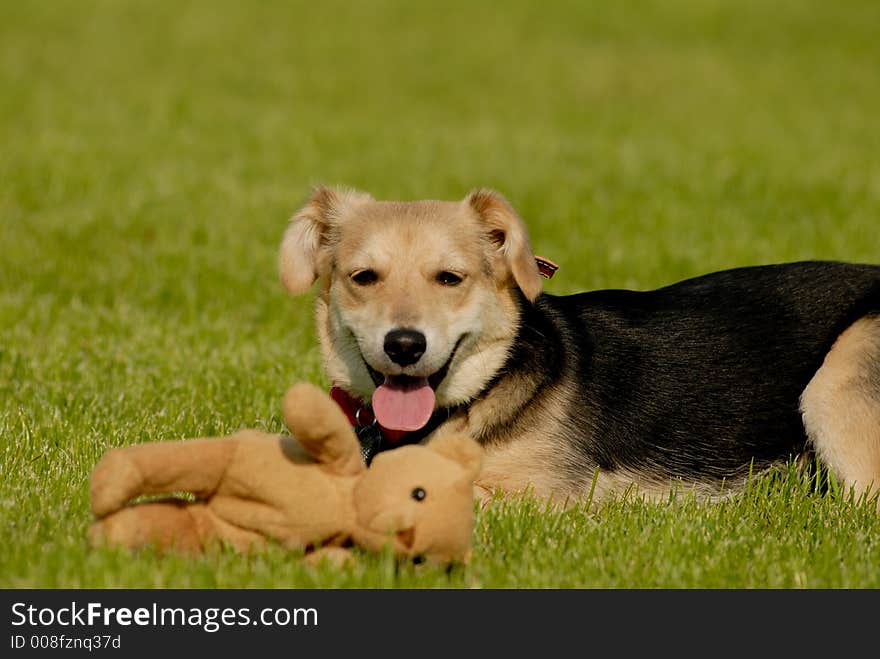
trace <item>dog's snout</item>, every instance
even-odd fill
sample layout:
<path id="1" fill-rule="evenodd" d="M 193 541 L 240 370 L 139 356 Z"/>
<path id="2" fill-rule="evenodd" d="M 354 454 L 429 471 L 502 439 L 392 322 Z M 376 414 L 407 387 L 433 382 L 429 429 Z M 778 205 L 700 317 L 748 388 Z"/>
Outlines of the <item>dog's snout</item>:
<path id="1" fill-rule="evenodd" d="M 384 341 L 384 351 L 392 361 L 400 366 L 406 366 L 416 363 L 426 351 L 426 338 L 424 334 L 417 330 L 406 328 L 390 330 L 386 335 Z"/>

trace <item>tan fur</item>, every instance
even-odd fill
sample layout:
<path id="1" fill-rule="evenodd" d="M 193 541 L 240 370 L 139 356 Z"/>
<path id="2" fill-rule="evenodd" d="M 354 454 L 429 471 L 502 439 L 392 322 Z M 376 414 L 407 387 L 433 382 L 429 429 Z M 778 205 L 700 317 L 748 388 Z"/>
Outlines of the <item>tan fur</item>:
<path id="1" fill-rule="evenodd" d="M 487 189 L 473 191 L 465 200 L 490 229 L 490 236 L 498 251 L 506 262 L 511 275 L 528 299 L 533 302 L 540 293 L 542 288 L 541 277 L 531 249 L 525 224 L 516 212 L 505 199 L 495 192 Z"/>
<path id="2" fill-rule="evenodd" d="M 283 284 L 292 292 L 298 293 L 307 291 L 317 277 L 317 258 L 323 242 L 334 219 L 356 206 L 371 199 L 370 195 L 350 190 L 335 190 L 325 187 L 319 187 L 312 195 L 304 207 L 293 217 L 283 238 L 279 256 L 279 271 Z"/>
<path id="3" fill-rule="evenodd" d="M 589 493 L 591 481 L 571 482 L 569 468 L 579 463 L 579 457 L 569 446 L 553 440 L 562 424 L 568 403 L 565 386 L 546 390 L 537 397 L 534 383 L 519 378 L 507 378 L 469 408 L 466 422 L 460 431 L 478 438 L 487 437 L 499 427 L 508 427 L 504 442 L 490 442 L 485 446 L 484 467 L 476 484 L 485 491 L 522 492 L 527 490 L 536 496 L 561 502 L 570 499 L 582 498 Z M 592 469 L 583 469 L 583 473 L 592 473 Z M 516 423 L 510 423 L 516 417 Z"/>
<path id="4" fill-rule="evenodd" d="M 801 407 L 805 427 L 813 447 L 820 459 L 849 487 L 858 495 L 865 494 L 872 495 L 880 490 L 880 316 L 862 318 L 840 335 L 801 397 Z"/>

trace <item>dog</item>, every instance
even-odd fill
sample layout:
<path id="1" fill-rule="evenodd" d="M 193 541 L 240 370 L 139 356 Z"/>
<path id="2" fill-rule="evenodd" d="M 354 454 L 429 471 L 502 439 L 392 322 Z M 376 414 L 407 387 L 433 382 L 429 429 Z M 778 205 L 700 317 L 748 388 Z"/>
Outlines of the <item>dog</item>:
<path id="1" fill-rule="evenodd" d="M 818 261 L 738 268 L 701 276 L 652 291 L 602 290 L 560 297 L 542 293 L 542 279 L 523 220 L 500 193 L 479 188 L 460 201 L 379 201 L 360 191 L 319 187 L 289 222 L 280 245 L 280 280 L 291 294 L 303 294 L 320 280 L 316 304 L 317 332 L 326 372 L 355 426 L 379 427 L 387 446 L 465 431 L 485 447 L 484 467 L 475 485 L 482 496 L 523 491 L 558 500 L 596 499 L 610 493 L 636 490 L 655 499 L 683 486 L 710 499 L 735 492 L 753 475 L 810 451 L 857 495 L 874 495 L 880 487 L 880 266 Z"/>

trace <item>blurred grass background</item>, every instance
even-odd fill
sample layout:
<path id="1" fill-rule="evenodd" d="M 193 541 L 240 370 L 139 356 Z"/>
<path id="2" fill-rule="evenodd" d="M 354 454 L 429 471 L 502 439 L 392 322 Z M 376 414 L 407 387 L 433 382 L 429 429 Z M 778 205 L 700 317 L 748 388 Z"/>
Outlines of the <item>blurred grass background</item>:
<path id="1" fill-rule="evenodd" d="M 880 39 L 880 4 L 874 1 L 536 2 L 292 2 L 36 1 L 0 3 L 0 548 L 0 586 L 218 586 L 214 560 L 226 570 L 218 585 L 291 585 L 878 586 L 877 516 L 858 514 L 836 523 L 848 505 L 798 487 L 798 507 L 770 487 L 765 508 L 755 500 L 752 520 L 677 504 L 614 506 L 597 517 L 612 540 L 597 546 L 591 520 L 563 523 L 528 506 L 481 516 L 475 565 L 462 573 L 403 575 L 368 557 L 358 576 L 290 569 L 281 553 L 245 560 L 230 556 L 195 561 L 124 556 L 85 549 L 88 472 L 107 447 L 134 442 L 230 432 L 244 425 L 280 431 L 279 402 L 285 386 L 300 378 L 323 382 L 308 298 L 287 299 L 276 279 L 276 251 L 286 220 L 318 182 L 361 187 L 381 198 L 462 198 L 474 186 L 493 186 L 505 194 L 528 222 L 535 250 L 563 267 L 546 289 L 557 294 L 604 287 L 653 288 L 682 278 L 732 266 L 815 258 L 880 262 Z M 577 561 L 560 568 L 523 555 L 512 532 L 527 516 L 535 537 L 552 534 Z M 782 549 L 764 529 L 766 520 L 811 531 L 802 556 Z M 632 549 L 628 532 L 645 514 L 662 522 Z M 695 555 L 692 535 L 708 528 L 706 514 L 723 522 Z M 711 555 L 726 557 L 720 564 L 699 561 Z M 652 564 L 651 577 L 632 566 Z"/>

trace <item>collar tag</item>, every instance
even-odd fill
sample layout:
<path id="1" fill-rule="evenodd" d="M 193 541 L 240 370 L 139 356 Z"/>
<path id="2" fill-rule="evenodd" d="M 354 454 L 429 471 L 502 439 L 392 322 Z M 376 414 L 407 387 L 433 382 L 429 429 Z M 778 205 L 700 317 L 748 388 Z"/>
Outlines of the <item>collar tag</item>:
<path id="1" fill-rule="evenodd" d="M 354 428 L 356 436 L 357 436 L 361 446 L 361 453 L 365 463 L 369 467 L 375 455 L 383 449 L 383 435 L 381 429 L 376 425 L 370 425 L 366 426 L 358 426 Z"/>

